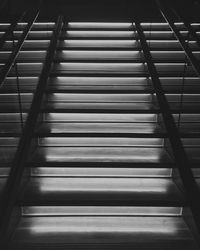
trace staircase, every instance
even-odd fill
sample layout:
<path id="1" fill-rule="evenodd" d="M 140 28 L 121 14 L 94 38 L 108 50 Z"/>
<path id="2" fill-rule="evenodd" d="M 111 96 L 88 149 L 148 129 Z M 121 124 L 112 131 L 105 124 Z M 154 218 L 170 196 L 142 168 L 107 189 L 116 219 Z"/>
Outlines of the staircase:
<path id="1" fill-rule="evenodd" d="M 21 209 L 20 219 L 10 241 L 9 250 L 46 249 L 105 249 L 161 249 L 165 250 L 172 249 L 193 250 L 198 249 L 192 229 L 183 213 L 188 209 L 188 203 L 177 172 L 173 153 L 144 55 L 134 23 L 116 23 L 70 22 L 64 25 L 58 41 L 57 47 L 33 138 L 30 156 L 26 167 L 30 175 L 19 195 L 17 202 Z M 178 128 L 197 182 L 199 185 L 200 139 L 200 82 L 174 35 L 167 23 L 141 23 L 155 65 L 163 88 Z M 0 92 L 0 164 L 0 186 L 3 190 L 18 143 L 46 57 L 55 24 L 35 22 L 17 58 L 17 63 L 10 71 Z M 11 36 L 0 53 L 1 68 L 8 59 L 13 47 L 13 41 Z M 200 52 L 196 43 L 190 39 L 188 45 L 197 59 L 200 59 Z M 26 24 L 21 22 L 13 34 L 16 43 Z M 175 23 L 183 36 L 187 37 L 187 31 L 182 23 Z M 1 34 L 8 28 L 9 24 L 0 24 Z M 199 36 L 200 24 L 192 24 Z"/>

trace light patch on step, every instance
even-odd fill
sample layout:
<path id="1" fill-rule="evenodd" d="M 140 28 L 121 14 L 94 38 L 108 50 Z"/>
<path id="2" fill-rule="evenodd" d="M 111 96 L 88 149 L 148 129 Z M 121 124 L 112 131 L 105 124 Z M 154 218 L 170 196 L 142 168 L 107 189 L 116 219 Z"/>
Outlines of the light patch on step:
<path id="1" fill-rule="evenodd" d="M 166 194 L 172 186 L 171 187 L 172 182 L 168 179 L 156 178 L 158 179 L 150 178 L 68 178 L 40 178 L 39 188 L 42 193 L 52 192 L 56 192 L 75 193 L 80 192 L 80 194 L 89 192 L 90 193 L 100 193 L 104 192 L 121 193 L 144 193 L 148 194 L 157 193 L 161 193 Z"/>
<path id="2" fill-rule="evenodd" d="M 159 217 L 155 219 L 154 217 L 125 217 L 127 216 L 115 217 L 116 216 L 110 217 L 99 216 L 91 217 L 62 217 L 34 218 L 30 227 L 30 230 L 32 234 L 66 233 L 71 235 L 73 233 L 80 233 L 84 235 L 95 233 L 107 233 L 105 234 L 113 233 L 117 233 L 122 234 L 121 236 L 122 238 L 124 233 L 129 234 L 138 235 L 147 233 L 152 235 L 155 234 L 164 234 L 173 235 L 177 233 L 180 226 L 180 220 L 173 218 Z"/>

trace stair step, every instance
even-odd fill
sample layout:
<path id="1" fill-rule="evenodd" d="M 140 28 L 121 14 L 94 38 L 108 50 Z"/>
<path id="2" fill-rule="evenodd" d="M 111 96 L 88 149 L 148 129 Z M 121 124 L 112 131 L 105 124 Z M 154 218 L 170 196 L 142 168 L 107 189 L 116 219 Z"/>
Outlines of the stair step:
<path id="1" fill-rule="evenodd" d="M 116 22 L 110 23 L 112 22 L 69 22 L 67 28 L 72 29 L 88 28 L 89 29 L 121 29 L 131 29 L 132 27 L 132 23 L 130 22 L 125 23 L 127 22 L 120 23 Z"/>
<path id="2" fill-rule="evenodd" d="M 153 148 L 145 147 L 141 148 L 133 147 L 93 147 L 95 146 L 81 147 L 57 147 L 53 146 L 49 147 L 42 146 L 36 150 L 32 157 L 32 161 L 40 163 L 41 162 L 49 162 L 53 161 L 60 162 L 80 162 L 78 161 L 85 162 L 126 162 L 139 163 L 137 162 L 144 163 L 158 163 L 163 162 L 168 163 L 172 162 L 167 152 L 162 148 Z"/>
<path id="3" fill-rule="evenodd" d="M 130 246 L 140 247 L 140 249 L 145 249 L 150 244 L 155 247 L 159 247 L 161 243 L 164 244 L 163 249 L 174 249 L 181 246 L 185 249 L 196 249 L 190 232 L 187 226 L 181 217 L 173 217 L 157 216 L 156 221 L 154 216 L 141 217 L 127 216 L 115 216 L 111 217 L 103 216 L 93 216 L 89 217 L 79 216 L 70 217 L 64 216 L 57 216 L 53 217 L 34 217 L 22 218 L 18 228 L 13 237 L 13 249 L 20 246 L 20 249 L 24 249 L 28 246 L 36 249 L 38 245 L 52 249 L 62 249 L 66 247 L 70 249 L 80 249 L 80 245 L 81 243 L 81 248 L 94 249 L 97 244 L 99 249 L 114 249 L 117 244 L 117 249 L 123 246 L 123 249 L 131 249 Z"/>
<path id="4" fill-rule="evenodd" d="M 130 40 L 123 40 L 117 39 L 113 40 L 109 39 L 105 40 L 101 40 L 95 39 L 91 40 L 87 39 L 88 40 L 80 39 L 66 39 L 68 40 L 63 40 L 59 41 L 58 49 L 71 49 L 69 48 L 79 49 L 84 48 L 90 50 L 99 48 L 106 49 L 125 49 L 129 50 L 140 49 L 141 51 L 141 45 L 139 41 L 134 39 Z M 147 40 L 147 42 L 150 47 L 150 49 L 157 50 L 162 49 L 171 50 L 169 49 L 177 50 L 175 49 L 182 51 L 179 42 L 176 40 L 163 40 L 165 39 L 159 40 L 160 39 L 155 40 L 151 39 L 152 40 Z M 194 50 L 198 50 L 198 46 L 195 41 L 189 41 L 188 44 L 189 47 Z M 27 41 L 27 47 L 28 45 L 28 41 Z M 36 45 L 37 47 L 37 43 L 35 41 Z"/>
<path id="5" fill-rule="evenodd" d="M 105 89 L 108 90 L 113 91 L 121 89 L 122 90 L 143 91 L 146 93 L 152 91 L 152 87 L 151 80 L 145 77 L 80 77 L 76 76 L 72 77 L 66 77 L 60 76 L 58 77 L 53 77 L 49 78 L 48 85 L 48 91 L 55 92 L 67 90 L 73 90 L 78 92 L 78 90 L 97 90 L 101 91 Z M 200 89 L 199 82 L 200 79 L 197 77 L 187 77 L 183 79 L 182 77 L 160 77 L 161 84 L 165 91 L 171 91 L 171 94 L 180 92 L 183 82 L 184 84 L 184 93 L 187 93 L 187 91 L 191 91 L 197 94 Z M 38 81 L 38 76 L 32 77 L 34 76 L 27 77 L 23 76 L 18 78 L 20 86 L 20 92 L 24 93 L 28 92 L 32 92 L 36 88 Z M 6 93 L 12 92 L 17 92 L 17 77 L 7 77 L 1 90 L 1 94 L 3 90 Z"/>
<path id="6" fill-rule="evenodd" d="M 174 156 L 151 79 L 134 23 L 128 22 L 69 22 L 64 24 L 59 38 L 39 115 L 32 138 L 30 152 L 25 163 L 28 179 L 18 194 L 16 204 L 20 212 L 20 217 L 9 245 L 9 250 L 64 249 L 74 250 L 91 249 L 103 250 L 140 249 L 170 249 L 197 250 L 191 229 L 186 220 L 186 213 L 189 205 L 183 190 Z M 200 190 L 200 89 L 199 80 L 168 23 L 141 23 L 163 90 L 176 124 L 179 130 L 182 143 L 197 184 Z M 0 200 L 7 181 L 20 138 L 39 79 L 55 26 L 55 22 L 36 22 L 29 33 L 10 72 L 6 78 L 0 94 Z M 4 67 L 27 24 L 19 22 L 14 32 L 14 41 L 9 36 L 0 53 L 0 70 Z M 188 32 L 183 23 L 174 23 L 177 27 L 196 59 L 200 59 L 198 44 L 188 36 Z M 9 23 L 0 25 L 0 38 L 5 33 L 9 26 Z M 200 38 L 200 23 L 192 24 L 196 33 Z M 20 91 L 21 108 L 19 104 L 19 95 Z"/>
<path id="7" fill-rule="evenodd" d="M 104 206 L 100 207 L 88 206 L 63 206 L 59 207 L 47 206 L 34 206 L 32 207 L 28 206 L 24 206 L 26 207 L 22 207 L 22 213 L 23 217 L 36 216 L 73 216 L 77 215 L 82 216 L 95 216 L 93 215 L 100 216 L 148 216 L 146 215 L 153 216 L 177 216 L 177 217 L 182 215 L 182 207 L 140 207 L 136 206 L 132 207 L 124 207 L 126 206 L 120 207 L 112 207 Z"/>
<path id="8" fill-rule="evenodd" d="M 99 178 L 104 177 L 117 178 L 121 177 L 122 178 L 150 178 L 157 178 L 172 177 L 172 169 L 170 168 L 139 168 L 131 167 L 127 168 L 125 165 L 118 168 L 113 167 L 107 168 L 102 165 L 102 167 L 95 167 L 95 165 L 88 167 L 84 166 L 84 167 L 71 167 L 46 167 L 32 167 L 31 170 L 31 176 L 34 177 L 80 177 L 78 178 L 85 177 L 92 177 Z M 197 169 L 197 173 L 198 175 L 198 171 Z"/>
<path id="9" fill-rule="evenodd" d="M 128 39 L 136 39 L 137 37 L 137 32 L 133 31 L 105 31 L 107 30 L 99 31 L 94 30 L 96 31 L 85 30 L 87 31 L 79 30 L 69 30 L 67 31 L 63 31 L 61 35 L 61 38 L 70 38 L 70 39 L 74 38 L 83 39 L 102 38 L 107 40 L 108 39 Z M 158 40 L 169 39 L 175 39 L 175 36 L 172 31 L 144 31 L 144 33 L 147 39 L 154 39 Z M 51 38 L 53 31 L 47 29 L 45 30 L 40 30 L 30 31 L 28 35 L 28 39 L 36 39 L 38 40 L 43 39 L 45 40 Z M 18 30 L 20 31 L 14 31 L 14 39 L 19 39 L 23 31 Z M 187 37 L 188 32 L 186 31 L 180 31 L 180 32 L 183 37 Z M 0 37 L 2 37 L 5 32 L 1 31 L 0 32 Z M 196 35 L 200 36 L 200 32 L 198 30 Z M 11 40 L 12 38 L 13 37 L 8 38 Z"/>
<path id="10" fill-rule="evenodd" d="M 138 178 L 106 177 L 77 177 L 73 176 L 71 177 L 32 177 L 27 185 L 25 190 L 20 199 L 22 204 L 49 205 L 75 205 L 83 205 L 83 206 L 91 204 L 95 205 L 99 204 L 103 205 L 107 204 L 131 206 L 136 205 L 140 206 L 144 204 L 148 206 L 153 206 L 158 205 L 170 206 L 173 204 L 176 206 L 180 206 L 184 204 L 184 200 L 183 196 L 171 178 Z"/>
<path id="11" fill-rule="evenodd" d="M 62 134 L 66 133 L 70 134 L 71 133 L 85 133 L 94 134 L 99 133 L 108 134 L 108 136 L 117 133 L 129 136 L 140 133 L 141 138 L 143 133 L 144 135 L 152 134 L 153 137 L 156 133 L 161 135 L 162 131 L 161 127 L 157 124 L 151 123 L 139 123 L 135 124 L 131 123 L 77 123 L 79 122 L 73 123 L 48 123 L 46 122 L 41 125 L 38 130 L 39 130 L 38 134 L 49 133 Z M 195 124 L 195 127 L 199 125 Z"/>

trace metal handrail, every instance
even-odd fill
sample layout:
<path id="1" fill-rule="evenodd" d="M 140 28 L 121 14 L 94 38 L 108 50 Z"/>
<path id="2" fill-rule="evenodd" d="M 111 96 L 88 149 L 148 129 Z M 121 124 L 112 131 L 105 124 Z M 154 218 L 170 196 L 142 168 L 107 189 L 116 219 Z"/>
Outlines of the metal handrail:
<path id="1" fill-rule="evenodd" d="M 47 82 L 49 75 L 55 52 L 59 35 L 62 28 L 63 18 L 59 15 L 56 25 L 49 47 L 41 74 L 39 80 L 33 99 L 30 109 L 23 131 L 13 162 L 11 168 L 10 174 L 7 181 L 4 191 L 1 205 L 0 210 L 0 217 L 1 221 L 0 226 L 0 237 L 1 242 L 3 242 L 9 226 L 12 214 L 14 210 L 18 196 L 20 192 L 20 184 L 21 184 L 25 168 L 31 148 L 31 144 L 34 133 L 35 128 L 39 114 L 44 92 L 46 88 Z"/>
<path id="2" fill-rule="evenodd" d="M 141 26 L 139 22 L 135 22 L 135 24 L 144 54 L 145 59 L 147 63 L 149 71 L 157 98 L 160 107 L 164 122 L 167 132 L 171 146 L 175 160 L 176 165 L 179 171 L 180 176 L 182 181 L 184 190 L 188 204 L 192 212 L 197 226 L 200 233 L 200 204 L 197 199 L 200 197 L 200 193 L 196 182 L 193 175 L 192 170 L 181 140 L 180 135 L 171 112 L 168 102 L 166 98 L 155 66 L 153 62 L 152 56 L 150 51 L 144 34 Z"/>
<path id="3" fill-rule="evenodd" d="M 32 27 L 38 16 L 40 11 L 38 9 L 31 19 L 31 20 L 28 24 L 23 32 L 23 33 L 16 46 L 9 58 L 9 59 L 4 66 L 0 74 L 0 87 L 2 87 L 5 81 L 5 80 L 11 69 L 13 64 L 15 61 L 24 43 L 24 42 L 28 35 L 30 30 L 32 29 Z"/>
<path id="4" fill-rule="evenodd" d="M 171 19 L 171 14 L 169 10 L 168 6 L 165 5 L 165 8 L 163 5 L 159 0 L 157 0 L 158 6 L 162 15 L 166 21 L 169 25 L 171 29 L 175 35 L 181 46 L 188 58 L 188 59 L 192 65 L 195 72 L 197 76 L 200 76 L 200 64 L 199 62 L 193 54 L 191 50 L 187 45 L 184 38 L 182 36 L 174 23 Z"/>

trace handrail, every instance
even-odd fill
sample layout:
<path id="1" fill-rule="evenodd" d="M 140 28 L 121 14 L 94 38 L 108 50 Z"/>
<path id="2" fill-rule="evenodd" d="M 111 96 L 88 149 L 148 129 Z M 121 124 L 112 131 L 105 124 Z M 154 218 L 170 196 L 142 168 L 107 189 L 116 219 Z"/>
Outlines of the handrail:
<path id="1" fill-rule="evenodd" d="M 10 71 L 12 67 L 12 66 L 16 59 L 24 43 L 24 42 L 28 35 L 32 27 L 38 16 L 40 11 L 38 9 L 36 12 L 31 19 L 31 20 L 28 24 L 23 32 L 23 33 L 16 46 L 9 58 L 9 59 L 4 66 L 0 74 L 0 87 L 2 87 L 6 78 Z"/>
<path id="2" fill-rule="evenodd" d="M 189 161 L 181 141 L 180 135 L 171 112 L 169 105 L 164 93 L 157 71 L 153 61 L 151 53 L 147 44 L 146 39 L 141 26 L 139 22 L 135 22 L 135 26 L 138 33 L 138 36 L 140 40 L 142 49 L 143 49 L 144 55 L 152 81 L 153 86 L 157 97 L 158 103 L 160 107 L 164 122 L 167 132 L 173 153 L 175 159 L 175 163 L 179 171 L 188 204 L 190 207 L 194 217 L 199 232 L 200 234 L 200 204 L 197 199 L 200 197 L 200 193 L 192 172 Z"/>
<path id="3" fill-rule="evenodd" d="M 171 14 L 167 6 L 165 4 L 165 8 L 164 8 L 162 3 L 158 0 L 157 1 L 158 5 L 161 13 L 164 18 L 169 25 L 171 29 L 175 35 L 181 46 L 188 58 L 193 67 L 194 70 L 198 77 L 199 75 L 200 77 L 200 64 L 199 62 L 193 54 L 191 50 L 187 45 L 184 38 L 182 36 L 172 20 L 171 19 Z"/>
<path id="4" fill-rule="evenodd" d="M 200 39 L 192 26 L 187 20 L 181 12 L 180 10 L 177 10 L 177 8 L 173 8 L 170 6 L 173 10 L 176 15 L 181 21 L 182 22 L 183 22 L 185 26 L 189 32 L 189 33 L 192 37 L 197 43 L 200 49 Z"/>
<path id="5" fill-rule="evenodd" d="M 25 11 L 20 18 L 19 16 L 19 18 L 14 20 L 10 25 L 4 34 L 0 39 L 0 50 L 4 49 L 3 48 L 3 46 L 5 42 L 8 38 L 11 33 L 11 31 L 12 33 L 18 22 L 20 22 L 22 20 L 25 14 Z"/>
<path id="6" fill-rule="evenodd" d="M 49 47 L 45 60 L 44 64 L 34 96 L 26 122 L 24 126 L 23 133 L 21 137 L 11 168 L 10 174 L 7 181 L 4 191 L 1 205 L 0 210 L 0 231 L 1 241 L 3 241 L 9 225 L 10 219 L 20 191 L 20 186 L 23 176 L 25 168 L 31 148 L 31 144 L 34 133 L 35 128 L 39 114 L 44 92 L 45 92 L 46 86 L 54 56 L 59 35 L 62 28 L 63 18 L 59 15 L 56 25 Z"/>

